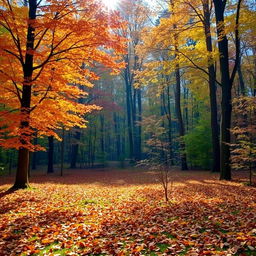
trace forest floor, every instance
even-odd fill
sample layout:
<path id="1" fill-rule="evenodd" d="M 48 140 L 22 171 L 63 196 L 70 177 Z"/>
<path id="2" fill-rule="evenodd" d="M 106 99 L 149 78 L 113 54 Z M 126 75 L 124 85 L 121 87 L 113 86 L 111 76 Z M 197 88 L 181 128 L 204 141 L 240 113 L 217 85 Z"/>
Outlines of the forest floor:
<path id="1" fill-rule="evenodd" d="M 173 182 L 169 190 L 170 200 L 167 204 L 164 200 L 163 188 L 157 180 L 158 175 L 154 172 L 129 169 L 123 170 L 67 170 L 63 178 L 54 174 L 48 176 L 38 173 L 31 177 L 31 184 L 32 188 L 11 193 L 6 192 L 13 181 L 13 177 L 0 177 L 0 255 L 128 255 L 256 255 L 256 188 L 247 186 L 241 182 L 226 182 L 218 180 L 218 174 L 200 171 L 171 171 L 171 178 Z"/>

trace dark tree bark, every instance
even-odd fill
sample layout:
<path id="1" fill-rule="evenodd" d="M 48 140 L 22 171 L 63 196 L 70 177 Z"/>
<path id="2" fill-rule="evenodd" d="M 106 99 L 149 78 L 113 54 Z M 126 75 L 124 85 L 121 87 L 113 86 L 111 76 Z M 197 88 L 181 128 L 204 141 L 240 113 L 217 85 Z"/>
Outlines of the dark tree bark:
<path id="1" fill-rule="evenodd" d="M 175 109 L 176 115 L 178 122 L 178 126 L 180 141 L 179 140 L 180 147 L 180 151 L 181 169 L 184 170 L 188 170 L 186 153 L 185 152 L 185 144 L 183 136 L 185 135 L 184 123 L 183 122 L 181 107 L 181 101 L 180 103 L 181 97 L 181 84 L 180 69 L 178 61 L 177 60 L 177 64 L 175 66 L 175 77 L 176 83 L 174 92 L 175 94 Z M 174 33 L 175 53 L 175 59 L 178 60 L 179 58 L 178 51 L 179 53 L 178 46 L 178 39 L 177 26 L 175 23 L 173 26 Z M 174 4 L 172 0 L 169 1 L 173 8 Z"/>
<path id="2" fill-rule="evenodd" d="M 241 0 L 239 0 L 237 5 L 236 26 L 235 36 L 236 38 L 236 60 L 234 68 L 230 77 L 229 72 L 229 64 L 228 41 L 227 36 L 223 33 L 224 29 L 224 15 L 226 3 L 226 0 L 213 0 L 215 8 L 215 12 L 217 29 L 218 41 L 218 45 L 220 56 L 220 67 L 222 90 L 221 115 L 221 129 L 220 158 L 220 179 L 231 180 L 230 152 L 230 130 L 231 126 L 232 104 L 232 86 L 237 69 L 237 62 L 239 58 L 240 54 L 240 42 L 239 38 L 238 25 L 240 9 Z"/>
<path id="3" fill-rule="evenodd" d="M 175 109 L 178 122 L 179 131 L 180 143 L 180 152 L 181 164 L 181 168 L 182 170 L 186 170 L 188 169 L 187 164 L 185 149 L 185 143 L 183 137 L 185 135 L 185 131 L 183 121 L 181 109 L 181 104 L 180 100 L 181 90 L 180 73 L 180 69 L 178 64 L 176 64 L 175 73 L 176 84 L 175 89 Z"/>
<path id="4" fill-rule="evenodd" d="M 54 140 L 53 136 L 49 136 L 48 139 L 48 166 L 47 173 L 52 173 L 54 172 L 53 163 L 54 159 L 53 161 L 54 155 Z"/>
<path id="5" fill-rule="evenodd" d="M 220 172 L 220 151 L 219 134 L 218 113 L 217 109 L 216 90 L 216 74 L 213 59 L 209 54 L 208 61 L 208 74 L 209 84 L 210 98 L 211 118 L 211 122 L 212 144 L 212 150 L 213 154 L 212 156 L 213 160 L 212 169 L 213 172 Z M 204 16 L 204 23 L 205 39 L 206 43 L 207 51 L 211 54 L 213 50 L 212 47 L 212 41 L 210 27 L 210 19 L 209 0 L 204 0 L 203 6 Z"/>
<path id="6" fill-rule="evenodd" d="M 33 70 L 33 54 L 30 54 L 34 48 L 35 30 L 33 26 L 33 22 L 29 22 L 28 24 L 26 44 L 26 50 L 25 61 L 23 69 L 24 77 L 24 82 L 22 88 L 21 111 L 24 117 L 20 124 L 21 129 L 28 128 L 29 126 L 30 109 L 31 101 L 31 90 Z M 29 187 L 28 177 L 29 157 L 29 150 L 21 145 L 18 152 L 18 163 L 15 182 L 13 188 L 14 189 L 26 188 Z M 28 17 L 30 21 L 32 21 L 36 19 L 37 0 L 29 0 L 29 13 Z M 21 139 L 21 144 L 27 143 Z M 24 137 L 28 136 L 24 133 L 21 137 L 26 136 Z"/>
<path id="7" fill-rule="evenodd" d="M 126 89 L 126 101 L 127 119 L 128 132 L 129 150 L 129 157 L 131 161 L 133 160 L 134 156 L 134 140 L 133 135 L 132 116 L 132 90 L 129 77 L 129 70 L 128 65 L 124 71 L 124 77 Z"/>
<path id="8" fill-rule="evenodd" d="M 137 89 L 133 88 L 133 86 L 131 82 L 131 87 L 132 95 L 131 99 L 132 103 L 132 122 L 133 140 L 133 158 L 136 162 L 137 158 L 138 150 L 137 144 L 138 144 L 137 138 L 138 140 L 138 132 L 136 124 L 137 118 L 137 106 L 136 102 L 137 96 Z"/>
<path id="9" fill-rule="evenodd" d="M 137 103 L 138 107 L 137 118 L 137 125 L 136 123 L 137 131 L 137 145 L 136 143 L 137 150 L 136 159 L 137 161 L 141 160 L 142 146 L 142 141 L 141 137 L 142 133 L 141 125 L 142 117 L 142 109 L 141 92 L 141 88 L 137 89 Z"/>
<path id="10" fill-rule="evenodd" d="M 167 120 L 168 128 L 168 133 L 169 151 L 169 157 L 168 161 L 170 165 L 172 165 L 174 164 L 173 155 L 173 151 L 172 146 L 173 148 L 172 139 L 172 120 L 171 113 L 170 96 L 170 87 L 168 86 L 167 85 L 166 92 L 167 99 L 165 99 L 165 96 L 164 91 L 162 97 L 163 111 L 166 116 Z M 168 81 L 167 77 L 166 80 Z"/>
<path id="11" fill-rule="evenodd" d="M 172 135 L 172 117 L 171 110 L 170 93 L 170 88 L 168 85 L 167 90 L 167 111 L 168 127 L 168 131 L 169 147 L 169 151 L 170 165 L 174 165 L 174 160 L 173 151 L 172 146 L 173 148 Z"/>

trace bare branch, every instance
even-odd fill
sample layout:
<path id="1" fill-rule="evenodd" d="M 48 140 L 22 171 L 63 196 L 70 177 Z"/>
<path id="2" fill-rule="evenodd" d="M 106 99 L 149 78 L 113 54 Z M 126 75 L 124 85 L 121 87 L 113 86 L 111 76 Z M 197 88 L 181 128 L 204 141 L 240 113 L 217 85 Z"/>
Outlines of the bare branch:
<path id="1" fill-rule="evenodd" d="M 236 55 L 235 63 L 230 79 L 231 86 L 232 85 L 235 77 L 238 66 L 240 63 L 240 45 L 239 28 L 239 21 L 241 5 L 242 0 L 238 0 L 237 8 L 236 19 L 235 37 Z"/>

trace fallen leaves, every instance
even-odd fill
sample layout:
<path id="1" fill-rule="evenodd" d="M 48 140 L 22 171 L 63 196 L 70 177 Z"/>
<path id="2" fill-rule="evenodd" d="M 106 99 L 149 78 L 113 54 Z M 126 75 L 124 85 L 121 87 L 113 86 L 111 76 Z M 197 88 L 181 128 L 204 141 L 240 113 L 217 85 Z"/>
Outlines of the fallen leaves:
<path id="1" fill-rule="evenodd" d="M 116 172 L 110 170 L 105 174 L 98 176 L 92 172 L 86 173 L 77 172 L 62 178 L 52 176 L 48 183 L 46 176 L 35 177 L 33 185 L 36 189 L 22 190 L 11 193 L 2 193 L 0 209 L 0 255 L 140 255 L 254 255 L 256 251 L 256 230 L 255 221 L 256 217 L 255 202 L 256 197 L 255 188 L 250 188 L 237 183 L 219 181 L 209 174 L 200 174 L 196 180 L 188 173 L 175 177 L 174 187 L 171 196 L 171 203 L 165 203 L 161 186 L 155 183 L 155 175 L 132 170 Z M 126 182 L 121 184 L 114 182 L 121 179 Z M 177 171 L 176 175 L 180 175 Z"/>

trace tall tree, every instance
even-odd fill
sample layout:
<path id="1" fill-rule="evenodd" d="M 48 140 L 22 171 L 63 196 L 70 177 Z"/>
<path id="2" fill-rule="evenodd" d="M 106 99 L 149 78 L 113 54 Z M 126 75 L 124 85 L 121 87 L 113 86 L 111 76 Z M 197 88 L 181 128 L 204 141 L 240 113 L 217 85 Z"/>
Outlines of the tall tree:
<path id="1" fill-rule="evenodd" d="M 221 82 L 222 87 L 221 108 L 221 129 L 220 152 L 220 166 L 221 170 L 220 179 L 231 180 L 230 151 L 230 130 L 231 126 L 232 104 L 232 87 L 237 69 L 237 65 L 240 57 L 240 50 L 239 27 L 239 23 L 240 9 L 242 0 L 238 0 L 237 4 L 236 19 L 235 38 L 236 56 L 236 60 L 231 74 L 230 76 L 229 69 L 229 56 L 228 39 L 225 30 L 225 10 L 227 2 L 226 0 L 213 0 L 215 8 L 216 24 L 217 28 L 218 44 L 220 58 L 219 59 L 220 64 Z"/>
<path id="2" fill-rule="evenodd" d="M 186 170 L 188 169 L 187 164 L 187 160 L 186 158 L 184 137 L 185 133 L 184 123 L 183 120 L 181 108 L 181 79 L 180 74 L 179 53 L 179 46 L 178 39 L 179 41 L 179 36 L 177 28 L 177 24 L 174 20 L 173 26 L 174 40 L 174 50 L 175 70 L 175 78 L 176 82 L 175 87 L 175 106 L 176 116 L 178 120 L 179 133 L 180 139 L 180 148 L 181 168 L 182 170 Z M 171 1 L 171 15 L 175 15 L 175 7 L 173 1 Z"/>
<path id="3" fill-rule="evenodd" d="M 203 21 L 205 36 L 206 47 L 208 52 L 209 52 L 208 57 L 208 68 L 209 90 L 210 95 L 211 117 L 212 140 L 213 165 L 212 166 L 212 171 L 215 172 L 219 172 L 220 170 L 220 153 L 219 132 L 218 115 L 216 95 L 216 73 L 214 65 L 214 60 L 212 56 L 213 51 L 211 31 L 211 14 L 209 6 L 209 0 L 204 0 L 203 3 Z"/>
<path id="4" fill-rule="evenodd" d="M 211 9 L 209 5 L 209 0 L 192 1 L 188 0 L 181 0 L 179 4 L 180 6 L 181 13 L 184 13 L 184 7 L 187 9 L 186 14 L 191 20 L 179 26 L 179 33 L 183 32 L 183 36 L 187 37 L 187 43 L 181 47 L 180 46 L 179 53 L 189 63 L 183 62 L 182 66 L 192 65 L 193 69 L 197 69 L 201 77 L 203 72 L 208 76 L 209 92 L 211 115 L 212 143 L 212 159 L 213 157 L 212 171 L 219 172 L 220 170 L 220 160 L 219 137 L 218 112 L 217 111 L 216 88 L 216 72 L 214 64 L 215 60 L 213 56 L 214 56 L 214 52 L 212 44 L 211 27 Z M 205 54 L 206 58 L 202 55 L 202 45 L 197 41 L 202 39 L 201 28 L 200 23 L 202 24 L 204 33 L 205 47 Z M 191 47 L 195 52 L 192 56 L 191 51 Z M 204 64 L 204 58 L 207 61 Z"/>
<path id="5" fill-rule="evenodd" d="M 4 107 L 1 111 L 0 123 L 1 131 L 0 140 L 1 146 L 18 148 L 18 164 L 14 188 L 26 188 L 28 184 L 29 151 L 43 149 L 38 145 L 31 144 L 35 129 L 39 136 L 53 136 L 58 137 L 55 131 L 64 124 L 67 129 L 74 126 L 85 127 L 83 116 L 86 112 L 92 111 L 96 106 L 90 106 L 77 103 L 76 99 L 86 96 L 84 92 L 74 85 L 75 81 L 84 86 L 92 86 L 91 81 L 98 78 L 89 68 L 81 69 L 82 61 L 87 68 L 98 62 L 116 71 L 121 65 L 117 55 L 123 52 L 123 46 L 124 40 L 115 33 L 123 25 L 118 16 L 112 13 L 106 13 L 99 2 L 93 0 L 85 1 L 80 0 L 73 2 L 67 1 L 51 1 L 29 0 L 26 6 L 19 6 L 16 1 L 0 0 L 0 27 L 7 32 L 0 34 L 0 50 L 1 54 L 0 73 L 0 78 L 3 85 L 0 89 L 0 102 Z M 110 56 L 109 49 L 113 49 Z"/>
<path id="6" fill-rule="evenodd" d="M 120 3 L 120 11 L 123 18 L 125 20 L 128 22 L 127 28 L 120 32 L 128 39 L 127 46 L 127 54 L 123 56 L 126 66 L 123 72 L 123 77 L 125 85 L 126 97 L 127 124 L 128 130 L 129 154 L 129 158 L 136 161 L 141 159 L 141 136 L 142 106 L 141 99 L 142 95 L 140 87 L 134 88 L 135 82 L 135 75 L 136 71 L 140 70 L 142 65 L 142 61 L 138 57 L 138 55 L 136 51 L 136 47 L 141 43 L 141 38 L 143 30 L 146 25 L 148 21 L 148 16 L 150 12 L 149 8 L 145 4 L 142 0 L 133 1 L 129 0 L 125 0 Z"/>
<path id="7" fill-rule="evenodd" d="M 214 63 L 215 61 L 213 57 L 212 33 L 211 30 L 211 11 L 209 3 L 209 0 L 204 0 L 202 1 L 184 1 L 185 5 L 188 5 L 191 10 L 191 14 L 195 12 L 195 17 L 202 23 L 204 30 L 205 43 L 206 47 L 207 55 L 207 69 L 205 69 L 201 66 L 197 66 L 194 61 L 190 60 L 192 64 L 201 71 L 207 73 L 208 78 L 209 90 L 211 117 L 212 142 L 212 155 L 213 163 L 211 168 L 213 172 L 220 172 L 220 152 L 219 133 L 218 114 L 216 94 L 216 72 Z M 189 59 L 189 56 L 185 56 Z"/>

